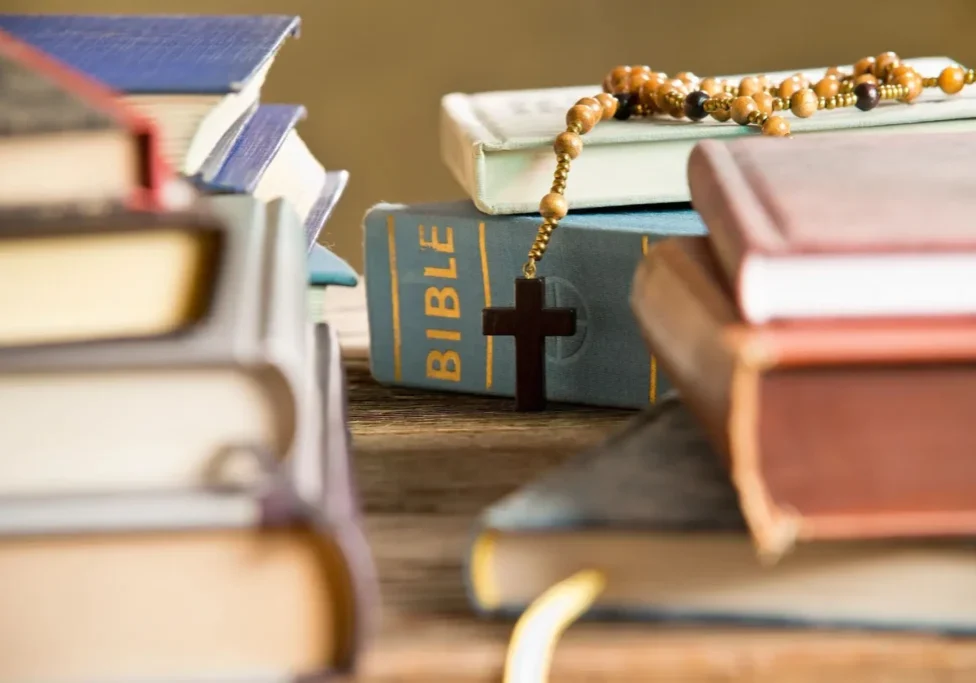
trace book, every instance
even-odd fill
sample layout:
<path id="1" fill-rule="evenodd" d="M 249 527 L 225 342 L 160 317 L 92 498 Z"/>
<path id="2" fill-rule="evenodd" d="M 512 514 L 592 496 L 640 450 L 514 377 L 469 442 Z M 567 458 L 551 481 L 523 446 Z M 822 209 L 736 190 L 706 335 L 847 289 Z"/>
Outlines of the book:
<path id="1" fill-rule="evenodd" d="M 482 335 L 482 309 L 487 307 L 513 305 L 515 278 L 519 276 L 539 220 L 532 216 L 490 217 L 479 212 L 469 200 L 436 204 L 407 205 L 379 204 L 370 209 L 364 219 L 365 249 L 364 275 L 368 301 L 371 371 L 379 383 L 426 389 L 504 396 L 514 395 L 514 344 L 511 337 Z M 649 244 L 665 236 L 705 232 L 696 213 L 686 207 L 634 211 L 584 212 L 568 215 L 561 223 L 538 270 L 546 279 L 547 305 L 576 307 L 576 335 L 551 338 L 546 341 L 546 387 L 549 401 L 632 408 L 645 406 L 670 386 L 645 348 L 627 303 L 634 270 Z"/>
<path id="2" fill-rule="evenodd" d="M 893 537 L 972 536 L 976 530 L 976 480 L 973 457 L 976 439 L 966 407 L 976 400 L 976 326 L 971 319 L 937 320 L 859 320 L 747 325 L 739 315 L 706 238 L 682 237 L 653 244 L 634 275 L 632 309 L 649 346 L 725 461 L 740 496 L 742 510 L 761 553 L 775 558 L 806 542 L 818 540 Z"/>
<path id="3" fill-rule="evenodd" d="M 216 170 L 195 180 L 196 187 L 209 194 L 229 193 L 249 194 L 266 201 L 280 197 L 287 198 L 305 225 L 307 245 L 311 247 L 342 194 L 348 181 L 348 173 L 344 171 L 327 172 L 307 147 L 294 127 L 306 117 L 306 110 L 302 105 L 266 104 L 258 107 L 243 127 L 221 164 Z"/>
<path id="4" fill-rule="evenodd" d="M 67 214 L 56 216 L 9 216 L 0 223 L 0 348 L 156 337 L 175 335 L 199 324 L 208 312 L 226 244 L 226 228 L 216 217 L 204 212 L 141 212 L 120 210 L 97 214 Z"/>
<path id="5" fill-rule="evenodd" d="M 0 662 L 0 677 L 11 680 L 202 680 L 240 678 L 257 681 L 303 680 L 352 670 L 370 637 L 378 597 L 375 570 L 362 530 L 354 482 L 349 478 L 350 453 L 345 431 L 344 380 L 334 332 L 322 324 L 309 331 L 313 346 L 304 366 L 314 382 L 300 428 L 307 437 L 288 463 L 271 462 L 258 450 L 237 453 L 260 474 L 254 482 L 238 481 L 228 460 L 219 464 L 211 482 L 166 490 L 0 497 L 0 573 L 7 579 L 0 588 L 5 609 L 0 617 L 0 636 L 9 649 Z M 57 652 L 55 657 L 38 657 L 37 652 Z"/>
<path id="6" fill-rule="evenodd" d="M 976 205 L 964 179 L 976 148 L 976 131 L 881 138 L 823 134 L 799 138 L 787 146 L 768 144 L 774 140 L 703 141 L 690 155 L 688 174 L 694 205 L 710 229 L 713 246 L 744 318 L 755 325 L 774 320 L 963 315 L 976 314 L 976 296 L 966 284 L 976 265 L 976 240 L 972 235 L 970 215 Z"/>
<path id="7" fill-rule="evenodd" d="M 238 139 L 245 128 L 257 111 L 260 105 L 260 101 L 255 101 L 231 124 L 213 147 L 195 174 L 189 178 L 190 182 L 199 185 L 210 181 L 218 173 L 237 143 Z"/>
<path id="8" fill-rule="evenodd" d="M 655 406 L 646 408 L 605 442 L 581 452 L 487 508 L 476 522 L 464 572 L 472 606 L 483 615 L 505 617 L 518 615 L 549 588 L 585 570 L 602 574 L 603 588 L 583 614 L 585 618 L 824 628 L 898 630 L 963 634 L 976 634 L 976 621 L 971 606 L 976 598 L 976 558 L 971 540 L 821 542 L 807 545 L 772 565 L 758 561 L 731 482 L 694 415 L 672 392 Z"/>
<path id="9" fill-rule="evenodd" d="M 286 458 L 294 447 L 297 416 L 309 381 L 304 360 L 308 353 L 305 256 L 301 228 L 293 211 L 282 199 L 267 204 L 246 195 L 201 199 L 224 227 L 218 265 L 207 288 L 211 292 L 196 323 L 171 334 L 136 340 L 124 339 L 0 348 L 0 410 L 5 416 L 5 427 L 0 434 L 0 451 L 18 456 L 0 459 L 0 495 L 74 491 L 186 487 L 206 475 L 203 466 L 218 452 L 243 446 L 265 448 L 273 458 Z M 143 275 L 126 269 L 132 279 Z"/>
<path id="10" fill-rule="evenodd" d="M 474 93 L 451 92 L 442 98 L 440 116 L 440 152 L 445 165 L 480 210 L 488 214 L 537 213 L 540 199 L 549 192 L 556 163 L 552 145 L 556 136 L 566 128 L 565 113 L 578 99 L 602 92 L 599 84 L 566 87 Z M 625 121 L 605 120 L 584 136 L 584 151 L 573 161 L 566 196 L 570 209 L 591 208 L 690 201 L 686 167 L 692 146 L 704 138 L 759 137 L 758 129 L 707 119 L 696 123 L 658 117 Z M 970 89 L 950 97 L 930 88 L 910 106 L 887 102 L 866 113 L 850 108 L 822 111 L 807 119 L 789 119 L 795 137 L 810 132 L 832 130 L 861 134 L 976 130 L 976 93 Z M 934 76 L 955 61 L 943 56 L 902 60 L 924 74 Z M 798 70 L 816 82 L 825 68 Z M 797 73 L 797 69 L 768 74 L 776 82 Z M 742 75 L 721 77 L 738 83 Z"/>
<path id="11" fill-rule="evenodd" d="M 309 313 L 311 321 L 328 323 L 331 329 L 336 330 L 343 358 L 352 359 L 369 359 L 370 338 L 365 281 L 360 279 L 352 287 L 312 287 L 309 291 Z"/>
<path id="12" fill-rule="evenodd" d="M 189 177 L 196 173 L 226 131 L 257 101 L 268 72 L 287 37 L 298 35 L 300 18 L 286 15 L 6 14 L 0 15 L 0 28 L 123 94 L 124 101 L 156 121 L 162 137 L 162 153 L 172 166 Z"/>
<path id="13" fill-rule="evenodd" d="M 149 120 L 118 102 L 111 90 L 0 29 L 0 208 L 6 211 L 19 209 L 54 208 L 73 210 L 82 207 L 88 212 L 108 204 L 133 209 L 154 209 L 163 207 L 170 200 L 165 190 L 172 179 L 169 169 L 160 156 L 158 131 Z"/>

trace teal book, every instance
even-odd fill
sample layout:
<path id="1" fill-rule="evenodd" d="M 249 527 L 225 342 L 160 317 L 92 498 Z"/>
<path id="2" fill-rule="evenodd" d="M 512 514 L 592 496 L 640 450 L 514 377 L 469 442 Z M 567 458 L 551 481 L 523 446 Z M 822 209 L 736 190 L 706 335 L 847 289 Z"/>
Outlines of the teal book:
<path id="1" fill-rule="evenodd" d="M 581 615 L 588 619 L 722 624 L 976 634 L 976 555 L 972 539 L 878 539 L 803 543 L 775 562 L 761 562 L 740 510 L 735 487 L 696 419 L 672 391 L 653 406 L 646 407 L 612 437 L 565 460 L 562 464 L 488 507 L 477 520 L 464 565 L 464 577 L 473 609 L 484 615 L 513 618 L 535 603 L 548 624 L 560 622 L 553 615 L 574 605 L 554 600 L 548 590 L 572 576 L 601 584 L 584 605 Z M 528 624 L 522 631 L 527 645 L 538 641 Z"/>
<path id="2" fill-rule="evenodd" d="M 367 290 L 371 373 L 382 384 L 427 389 L 502 396 L 514 396 L 515 358 L 514 339 L 506 336 L 485 337 L 482 333 L 482 311 L 485 307 L 514 305 L 514 286 L 536 232 L 539 216 L 491 216 L 480 213 L 470 200 L 420 205 L 377 204 L 366 213 L 364 278 Z M 670 386 L 647 349 L 628 305 L 633 275 L 644 252 L 653 241 L 676 235 L 699 235 L 707 232 L 697 213 L 685 204 L 639 210 L 578 211 L 566 216 L 554 234 L 537 273 L 545 277 L 547 305 L 577 309 L 576 335 L 549 338 L 546 343 L 546 388 L 549 401 L 635 409 L 655 402 Z"/>

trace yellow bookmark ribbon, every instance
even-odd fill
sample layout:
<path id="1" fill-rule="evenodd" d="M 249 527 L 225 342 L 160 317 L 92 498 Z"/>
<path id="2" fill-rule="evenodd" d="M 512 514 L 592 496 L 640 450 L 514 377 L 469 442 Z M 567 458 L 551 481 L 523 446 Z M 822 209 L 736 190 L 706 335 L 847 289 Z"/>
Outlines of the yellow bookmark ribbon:
<path id="1" fill-rule="evenodd" d="M 605 577 L 601 572 L 594 570 L 583 570 L 547 589 L 526 610 L 515 625 L 507 653 L 503 683 L 543 683 L 547 681 L 554 651 L 559 638 L 566 629 L 593 605 L 605 586 Z"/>

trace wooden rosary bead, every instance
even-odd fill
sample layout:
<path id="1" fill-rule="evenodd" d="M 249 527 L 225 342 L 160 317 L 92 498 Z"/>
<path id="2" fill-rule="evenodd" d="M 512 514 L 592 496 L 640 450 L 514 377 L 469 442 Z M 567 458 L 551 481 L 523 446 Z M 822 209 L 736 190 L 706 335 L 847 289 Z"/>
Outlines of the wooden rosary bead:
<path id="1" fill-rule="evenodd" d="M 576 159 L 582 150 L 583 144 L 581 136 L 569 130 L 558 135 L 554 143 L 554 149 L 557 154 L 566 154 L 571 159 Z"/>
<path id="2" fill-rule="evenodd" d="M 826 70 L 825 77 L 833 77 L 837 79 L 844 78 L 845 74 L 839 67 L 833 66 Z"/>
<path id="3" fill-rule="evenodd" d="M 600 104 L 602 108 L 601 120 L 606 120 L 612 118 L 618 106 L 618 101 L 615 97 L 608 93 L 602 92 L 595 96 L 595 98 Z"/>
<path id="4" fill-rule="evenodd" d="M 579 125 L 581 133 L 587 133 L 594 127 L 598 119 L 594 109 L 586 105 L 577 104 L 570 108 L 566 116 L 566 121 L 567 125 Z"/>
<path id="5" fill-rule="evenodd" d="M 758 76 L 761 86 L 764 91 L 768 91 L 776 85 L 771 78 L 767 75 L 763 74 L 763 75 Z"/>
<path id="6" fill-rule="evenodd" d="M 642 85 L 638 94 L 638 100 L 645 114 L 652 114 L 659 111 L 656 104 L 656 93 L 659 85 L 652 80 L 646 82 Z"/>
<path id="7" fill-rule="evenodd" d="M 669 93 L 674 92 L 680 93 L 683 96 L 687 95 L 686 87 L 683 82 L 676 79 L 670 79 L 657 88 L 655 99 L 655 103 L 658 109 L 663 112 L 670 112 L 672 108 L 667 99 Z"/>
<path id="8" fill-rule="evenodd" d="M 709 99 L 709 95 L 705 92 L 701 90 L 697 90 L 688 94 L 684 102 L 683 114 L 690 119 L 696 121 L 703 119 L 708 115 L 704 108 L 704 103 Z"/>
<path id="9" fill-rule="evenodd" d="M 872 73 L 876 76 L 878 80 L 884 80 L 889 72 L 894 68 L 900 64 L 900 59 L 896 53 L 890 51 L 881 54 L 876 57 Z"/>
<path id="10" fill-rule="evenodd" d="M 631 69 L 629 66 L 617 66 L 608 75 L 603 84 L 604 91 L 614 95 L 628 87 Z"/>
<path id="11" fill-rule="evenodd" d="M 802 89 L 800 80 L 793 76 L 791 76 L 783 80 L 779 86 L 778 91 L 779 97 L 788 100 L 791 98 L 794 93 Z"/>
<path id="12" fill-rule="evenodd" d="M 921 77 L 913 70 L 912 71 L 903 73 L 896 78 L 896 84 L 905 87 L 907 90 L 906 94 L 900 99 L 905 102 L 912 102 L 922 93 L 923 85 Z"/>
<path id="13" fill-rule="evenodd" d="M 938 78 L 938 86 L 945 94 L 955 94 L 961 91 L 965 84 L 965 72 L 960 66 L 951 66 L 943 69 Z"/>
<path id="14" fill-rule="evenodd" d="M 594 97 L 585 97 L 580 99 L 575 103 L 578 105 L 590 106 L 598 116 L 602 118 L 604 109 L 602 104 Z"/>
<path id="15" fill-rule="evenodd" d="M 630 75 L 628 81 L 628 92 L 633 93 L 638 93 L 640 88 L 643 83 L 649 80 L 652 72 L 649 66 L 632 66 Z"/>
<path id="16" fill-rule="evenodd" d="M 753 94 L 752 97 L 756 104 L 759 111 L 766 115 L 772 114 L 774 97 L 768 92 L 762 91 Z"/>
<path id="17" fill-rule="evenodd" d="M 751 97 L 754 93 L 763 91 L 762 81 L 759 78 L 750 76 L 742 79 L 740 82 L 738 92 L 739 96 L 747 96 Z"/>
<path id="18" fill-rule="evenodd" d="M 840 87 L 840 83 L 836 76 L 827 76 L 818 81 L 814 88 L 814 92 L 818 97 L 829 98 L 838 94 Z"/>
<path id="19" fill-rule="evenodd" d="M 876 107 L 880 100 L 880 92 L 877 84 L 870 82 L 863 82 L 855 87 L 854 92 L 856 99 L 855 106 L 862 111 L 867 111 Z"/>
<path id="20" fill-rule="evenodd" d="M 568 202 L 562 193 L 550 192 L 541 199 L 540 206 L 540 213 L 544 218 L 558 220 L 566 216 L 568 212 Z"/>
<path id="21" fill-rule="evenodd" d="M 776 137 L 782 137 L 789 136 L 790 132 L 790 127 L 786 119 L 778 115 L 774 115 L 767 118 L 762 127 L 763 134 Z"/>
<path id="22" fill-rule="evenodd" d="M 808 88 L 800 90 L 793 94 L 790 100 L 790 109 L 795 116 L 802 118 L 806 118 L 812 116 L 818 109 L 818 98 L 814 91 Z"/>
<path id="23" fill-rule="evenodd" d="M 635 93 L 619 93 L 613 96 L 618 100 L 617 108 L 614 114 L 614 119 L 619 120 L 626 120 L 635 113 L 636 109 L 639 105 L 639 94 Z"/>
<path id="24" fill-rule="evenodd" d="M 873 73 L 875 62 L 875 57 L 864 57 L 854 64 L 854 77 L 867 73 Z"/>
<path id="25" fill-rule="evenodd" d="M 699 89 L 711 96 L 712 96 L 724 91 L 724 84 L 719 79 L 711 77 L 703 78 L 699 85 Z"/>
<path id="26" fill-rule="evenodd" d="M 726 122 L 731 118 L 730 105 L 733 99 L 732 95 L 726 92 L 722 92 L 710 98 L 716 102 L 716 108 L 709 113 L 713 119 L 719 122 Z"/>
<path id="27" fill-rule="evenodd" d="M 730 111 L 732 120 L 741 125 L 748 125 L 750 114 L 758 110 L 758 106 L 755 100 L 751 96 L 741 95 L 732 101 Z"/>
<path id="28" fill-rule="evenodd" d="M 693 72 L 687 71 L 676 73 L 675 79 L 681 81 L 689 89 L 695 88 L 700 80 Z"/>
<path id="29" fill-rule="evenodd" d="M 906 73 L 912 73 L 915 71 L 913 67 L 905 64 L 899 64 L 892 69 L 889 73 L 888 77 L 889 81 L 893 81 L 902 75 Z"/>
<path id="30" fill-rule="evenodd" d="M 871 74 L 862 74 L 854 79 L 854 83 L 855 87 L 860 84 L 864 82 L 878 84 L 878 79 L 875 75 Z"/>

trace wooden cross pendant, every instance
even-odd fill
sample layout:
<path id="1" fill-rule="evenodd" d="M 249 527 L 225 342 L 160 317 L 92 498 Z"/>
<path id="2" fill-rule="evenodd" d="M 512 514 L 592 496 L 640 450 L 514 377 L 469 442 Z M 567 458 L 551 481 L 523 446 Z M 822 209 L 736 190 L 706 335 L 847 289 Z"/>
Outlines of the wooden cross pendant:
<path id="1" fill-rule="evenodd" d="M 545 308 L 545 278 L 517 278 L 515 282 L 515 307 L 495 307 L 483 309 L 483 334 L 489 336 L 514 336 L 516 351 L 516 384 L 515 389 L 516 411 L 542 411 L 546 405 L 545 362 L 545 345 L 547 336 L 573 336 L 576 331 L 576 310 L 571 308 Z"/>

